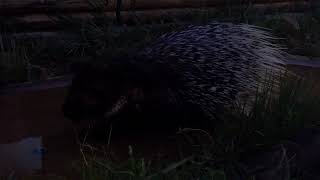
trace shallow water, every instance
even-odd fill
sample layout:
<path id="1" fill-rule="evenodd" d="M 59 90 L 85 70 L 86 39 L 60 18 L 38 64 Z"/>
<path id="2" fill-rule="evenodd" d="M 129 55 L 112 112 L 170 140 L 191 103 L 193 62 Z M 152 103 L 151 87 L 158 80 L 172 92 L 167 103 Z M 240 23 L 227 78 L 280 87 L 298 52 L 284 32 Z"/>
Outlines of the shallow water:
<path id="1" fill-rule="evenodd" d="M 66 87 L 56 87 L 48 90 L 42 89 L 38 91 L 29 91 L 22 94 L 19 90 L 15 93 L 4 94 L 0 95 L 0 112 L 1 116 L 0 127 L 0 176 L 6 176 L 13 172 L 17 174 L 25 175 L 37 173 L 38 174 L 57 174 L 55 175 L 67 174 L 68 168 L 72 167 L 72 163 L 81 157 L 79 151 L 79 145 L 77 144 L 74 132 L 69 121 L 64 118 L 61 111 L 61 106 L 63 102 L 66 91 Z M 174 142 L 157 141 L 151 137 L 142 139 L 127 139 L 112 141 L 113 150 L 124 157 L 128 154 L 128 145 L 134 145 L 134 151 L 144 155 L 149 155 L 153 157 L 150 152 L 157 150 L 157 155 L 160 156 L 168 152 L 168 147 L 174 146 Z M 318 89 L 314 91 L 320 95 L 320 68 L 316 67 L 304 67 L 296 65 L 290 65 L 289 68 L 295 72 L 314 81 L 318 84 Z M 176 152 L 170 150 L 171 154 Z"/>
<path id="2" fill-rule="evenodd" d="M 3 177 L 13 173 L 17 175 L 22 176 L 37 174 L 55 174 L 68 173 L 63 171 L 72 166 L 72 161 L 78 158 L 77 157 L 78 152 L 76 148 L 77 146 L 70 141 L 72 139 L 65 139 L 65 137 L 57 137 L 59 136 L 51 137 L 45 137 L 40 136 L 36 137 L 28 137 L 21 140 L 10 143 L 2 144 L 0 146 L 0 173 Z"/>
<path id="3" fill-rule="evenodd" d="M 12 169 L 15 169 L 16 172 L 21 173 L 28 174 L 34 171 L 39 170 L 42 168 L 42 138 L 40 137 L 36 137 L 32 138 L 26 138 L 20 141 L 11 143 L 1 144 L 0 147 L 0 157 L 1 161 L 0 166 L 0 170 L 5 174 L 9 174 Z"/>

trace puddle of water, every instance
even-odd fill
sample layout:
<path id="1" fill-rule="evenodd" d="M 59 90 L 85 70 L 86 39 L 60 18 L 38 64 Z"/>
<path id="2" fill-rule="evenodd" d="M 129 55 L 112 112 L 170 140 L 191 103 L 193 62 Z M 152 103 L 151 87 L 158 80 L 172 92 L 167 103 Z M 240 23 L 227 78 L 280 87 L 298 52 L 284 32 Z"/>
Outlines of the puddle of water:
<path id="1" fill-rule="evenodd" d="M 20 174 L 30 174 L 33 172 L 42 168 L 42 152 L 41 154 L 42 146 L 42 138 L 40 137 L 36 137 L 34 138 L 27 138 L 17 142 L 5 144 L 0 144 L 0 160 L 1 158 L 0 169 L 1 175 L 5 175 L 9 174 L 13 171 Z"/>
<path id="2" fill-rule="evenodd" d="M 79 158 L 79 149 L 72 136 L 69 136 L 65 134 L 49 137 L 42 136 L 36 137 L 27 137 L 21 140 L 12 143 L 0 144 L 0 176 L 6 177 L 13 172 L 15 175 L 22 176 L 35 175 L 33 174 L 44 175 L 48 174 L 63 175 L 68 174 L 73 162 Z"/>

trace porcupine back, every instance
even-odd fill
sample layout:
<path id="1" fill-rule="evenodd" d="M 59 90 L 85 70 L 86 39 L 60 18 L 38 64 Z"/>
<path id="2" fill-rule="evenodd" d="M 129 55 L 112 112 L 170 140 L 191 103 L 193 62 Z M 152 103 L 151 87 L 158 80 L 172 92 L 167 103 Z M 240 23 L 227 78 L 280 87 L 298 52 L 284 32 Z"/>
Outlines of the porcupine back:
<path id="1" fill-rule="evenodd" d="M 203 110 L 205 114 L 211 117 L 215 117 L 217 113 L 217 108 L 230 104 L 239 98 L 242 94 L 255 92 L 261 82 L 272 75 L 276 75 L 284 70 L 283 63 L 284 65 L 285 54 L 282 50 L 283 48 L 275 43 L 276 38 L 267 30 L 252 25 L 244 24 L 220 23 L 215 22 L 201 26 L 190 26 L 181 31 L 169 33 L 162 36 L 138 54 L 140 58 L 136 58 L 139 64 L 161 66 L 167 68 L 167 72 L 172 72 L 179 85 L 173 88 L 174 96 L 178 97 L 183 100 L 198 106 Z"/>

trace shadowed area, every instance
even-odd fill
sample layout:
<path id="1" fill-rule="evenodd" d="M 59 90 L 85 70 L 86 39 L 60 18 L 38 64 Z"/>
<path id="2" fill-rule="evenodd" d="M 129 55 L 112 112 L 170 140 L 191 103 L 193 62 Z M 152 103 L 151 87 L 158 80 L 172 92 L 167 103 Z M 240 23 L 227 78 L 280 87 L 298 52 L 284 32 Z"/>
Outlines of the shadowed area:
<path id="1" fill-rule="evenodd" d="M 72 124 L 68 119 L 64 118 L 61 108 L 67 93 L 67 84 L 58 87 L 47 84 L 45 88 L 43 84 L 38 86 L 32 86 L 31 90 L 25 91 L 20 87 L 15 87 L 17 91 L 11 91 L 11 93 L 3 93 L 0 97 L 0 111 L 1 115 L 0 138 L 0 174 L 8 174 L 14 170 L 14 172 L 24 174 L 36 173 L 49 174 L 68 174 L 68 170 L 74 160 L 78 160 L 81 156 Z M 177 145 L 175 139 L 164 138 L 159 135 L 159 137 L 151 136 L 125 137 L 116 139 L 110 138 L 110 150 L 116 154 L 120 160 L 128 158 L 128 146 L 132 145 L 136 153 L 148 159 L 155 159 L 170 156 L 174 157 L 178 154 Z M 302 67 L 295 65 L 290 65 L 290 69 L 299 74 L 315 82 L 317 86 L 314 92 L 319 95 L 320 89 L 319 83 L 320 72 L 319 68 Z M 105 134 L 105 138 L 104 145 L 108 143 L 108 134 Z M 95 142 L 101 145 L 101 142 Z"/>

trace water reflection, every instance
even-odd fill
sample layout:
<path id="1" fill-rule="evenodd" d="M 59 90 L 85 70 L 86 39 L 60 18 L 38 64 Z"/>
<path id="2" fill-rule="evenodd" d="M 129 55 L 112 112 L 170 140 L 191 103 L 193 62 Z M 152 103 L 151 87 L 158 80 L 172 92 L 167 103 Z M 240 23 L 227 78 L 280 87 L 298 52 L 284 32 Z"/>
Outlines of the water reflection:
<path id="1" fill-rule="evenodd" d="M 4 144 L 0 144 L 0 171 L 1 175 L 6 175 L 12 172 L 26 174 L 30 174 L 42 168 L 42 162 L 43 150 L 42 143 L 42 137 L 33 137 L 31 138 L 26 138 L 20 141 L 12 143 Z"/>

